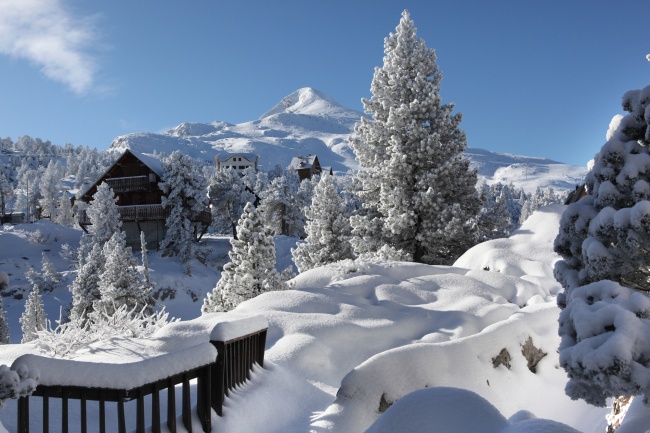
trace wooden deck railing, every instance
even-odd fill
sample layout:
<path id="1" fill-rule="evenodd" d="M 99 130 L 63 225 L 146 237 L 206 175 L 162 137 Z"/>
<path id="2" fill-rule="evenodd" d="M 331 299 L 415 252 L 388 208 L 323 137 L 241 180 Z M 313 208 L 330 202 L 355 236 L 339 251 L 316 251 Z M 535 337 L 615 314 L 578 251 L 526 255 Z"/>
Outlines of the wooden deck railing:
<path id="1" fill-rule="evenodd" d="M 17 433 L 30 433 L 30 399 L 41 398 L 42 414 L 33 417 L 32 424 L 40 420 L 43 432 L 49 432 L 51 427 L 56 431 L 67 433 L 70 427 L 70 417 L 69 408 L 70 400 L 77 400 L 79 405 L 79 420 L 73 420 L 78 426 L 79 431 L 86 433 L 88 429 L 88 402 L 97 402 L 99 414 L 96 424 L 100 433 L 107 432 L 107 402 L 115 402 L 117 414 L 117 432 L 122 433 L 133 430 L 133 420 L 129 420 L 131 426 L 127 431 L 127 415 L 125 411 L 125 402 L 135 400 L 136 408 L 135 432 L 144 433 L 146 428 L 146 411 L 150 412 L 151 428 L 154 433 L 161 433 L 161 415 L 165 418 L 168 430 L 173 433 L 177 432 L 176 386 L 181 384 L 181 421 L 187 431 L 192 432 L 191 409 L 192 393 L 191 380 L 196 379 L 194 402 L 196 402 L 197 414 L 204 432 L 211 432 L 211 410 L 222 416 L 223 403 L 230 391 L 250 378 L 250 374 L 255 364 L 263 368 L 264 358 L 264 351 L 267 329 L 263 328 L 252 333 L 223 341 L 210 340 L 217 350 L 217 356 L 214 362 L 131 389 L 97 388 L 77 386 L 53 385 L 39 385 L 31 397 L 23 397 L 18 400 L 17 421 Z M 59 399 L 61 413 L 53 418 L 61 420 L 60 430 L 50 424 L 50 399 Z M 164 415 L 161 410 L 161 393 L 166 394 L 167 406 Z"/>

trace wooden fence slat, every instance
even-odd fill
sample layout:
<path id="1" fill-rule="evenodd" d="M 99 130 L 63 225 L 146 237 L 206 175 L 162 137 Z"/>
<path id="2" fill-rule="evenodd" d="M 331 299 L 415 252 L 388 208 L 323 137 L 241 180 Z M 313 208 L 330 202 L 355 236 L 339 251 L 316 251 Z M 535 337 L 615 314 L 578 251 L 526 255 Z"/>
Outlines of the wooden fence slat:
<path id="1" fill-rule="evenodd" d="M 182 385 L 182 420 L 185 428 L 187 429 L 188 433 L 192 433 L 191 414 L 190 386 L 189 381 L 186 375 L 184 375 Z"/>
<path id="2" fill-rule="evenodd" d="M 29 433 L 29 397 L 20 397 L 17 403 L 18 407 L 17 412 L 17 423 L 18 433 Z"/>
<path id="3" fill-rule="evenodd" d="M 106 422 L 105 405 L 105 401 L 100 399 L 99 404 L 99 423 L 100 433 L 106 433 Z"/>
<path id="4" fill-rule="evenodd" d="M 126 433 L 126 425 L 125 418 L 124 405 L 124 401 L 120 399 L 117 403 L 118 409 L 118 429 L 119 433 Z"/>
<path id="5" fill-rule="evenodd" d="M 152 394 L 152 433 L 161 433 L 160 414 L 160 406 L 159 389 L 159 385 L 157 382 L 154 386 L 154 390 Z"/>
<path id="6" fill-rule="evenodd" d="M 42 397 L 42 432 L 45 433 L 49 433 L 49 397 L 47 393 L 45 393 Z"/>
<path id="7" fill-rule="evenodd" d="M 87 406 L 85 396 L 80 399 L 80 403 L 81 431 L 83 433 L 87 433 Z"/>
<path id="8" fill-rule="evenodd" d="M 137 405 L 136 414 L 136 433 L 145 433 L 145 421 L 144 396 L 141 391 L 138 393 L 136 407 Z"/>
<path id="9" fill-rule="evenodd" d="M 68 426 L 69 428 L 68 417 L 69 413 L 68 408 L 68 399 L 69 398 L 66 397 L 62 398 L 62 418 L 61 416 L 62 424 L 61 429 L 62 433 L 68 433 Z"/>
<path id="10" fill-rule="evenodd" d="M 167 410 L 167 426 L 171 433 L 177 433 L 176 426 L 176 413 L 175 390 L 175 386 L 170 377 L 169 384 L 167 390 L 168 407 Z"/>

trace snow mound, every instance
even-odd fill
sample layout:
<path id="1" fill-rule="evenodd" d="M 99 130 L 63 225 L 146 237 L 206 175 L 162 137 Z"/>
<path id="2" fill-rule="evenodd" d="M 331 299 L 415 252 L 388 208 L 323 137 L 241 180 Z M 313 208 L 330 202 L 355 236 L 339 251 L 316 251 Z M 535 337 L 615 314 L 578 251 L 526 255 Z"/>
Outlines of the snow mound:
<path id="1" fill-rule="evenodd" d="M 455 388 L 440 387 L 416 391 L 406 396 L 390 408 L 366 433 L 392 433 L 396 432 L 427 433 L 431 431 L 432 426 L 446 433 L 495 433 L 503 431 L 508 424 L 507 420 L 500 414 L 498 410 L 487 401 L 473 392 Z"/>
<path id="2" fill-rule="evenodd" d="M 552 275 L 554 263 L 561 258 L 553 250 L 553 243 L 558 231 L 559 220 L 566 206 L 556 204 L 540 208 L 524 222 L 520 229 L 516 230 L 509 238 L 498 239 L 485 242 L 477 245 L 467 251 L 454 263 L 456 267 L 487 270 L 513 276 L 547 287 L 553 295 L 557 294 L 561 288 Z"/>
<path id="3" fill-rule="evenodd" d="M 486 400 L 471 391 L 448 387 L 440 387 L 416 391 L 406 396 L 389 409 L 366 433 L 395 433 L 399 432 L 420 433 L 430 433 L 434 425 L 436 430 L 448 433 L 529 433 L 533 432 L 544 433 L 580 433 L 576 430 L 563 424 L 548 420 L 532 418 L 518 420 L 512 417 L 507 421 L 497 409 Z"/>

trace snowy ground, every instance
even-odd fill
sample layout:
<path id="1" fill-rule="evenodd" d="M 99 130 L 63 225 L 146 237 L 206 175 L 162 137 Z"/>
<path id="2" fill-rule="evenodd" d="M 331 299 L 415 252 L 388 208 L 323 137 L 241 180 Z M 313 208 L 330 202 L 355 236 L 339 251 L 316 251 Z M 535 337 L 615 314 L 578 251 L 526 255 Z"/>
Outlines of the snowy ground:
<path id="1" fill-rule="evenodd" d="M 512 237 L 477 245 L 457 261 L 454 267 L 437 267 L 407 263 L 363 263 L 346 261 L 303 273 L 294 279 L 295 290 L 267 293 L 237 307 L 236 312 L 265 316 L 269 323 L 265 369 L 256 369 L 250 382 L 240 388 L 226 401 L 223 418 L 214 417 L 214 431 L 227 432 L 289 433 L 296 432 L 335 433 L 417 431 L 508 433 L 528 431 L 602 433 L 605 429 L 605 416 L 610 410 L 572 401 L 564 395 L 565 372 L 558 366 L 557 308 L 554 297 L 560 289 L 552 276 L 552 264 L 559 258 L 551 251 L 563 206 L 558 205 L 538 210 Z M 199 316 L 202 298 L 217 282 L 220 267 L 225 263 L 228 244 L 225 238 L 209 238 L 201 248 L 203 260 L 193 263 L 191 276 L 182 275 L 182 267 L 174 260 L 151 253 L 152 276 L 158 288 L 175 289 L 175 297 L 164 301 L 172 315 L 186 320 Z M 10 291 L 19 286 L 16 281 L 28 262 L 38 267 L 43 248 L 57 254 L 63 241 L 71 243 L 78 232 L 64 229 L 48 243 L 35 243 L 27 233 L 37 225 L 43 233 L 56 230 L 56 226 L 42 223 L 0 231 L 0 271 L 13 270 Z M 21 314 L 23 300 L 4 297 L 14 342 L 20 339 L 13 320 Z M 63 286 L 45 297 L 49 315 L 70 300 Z M 529 352 L 539 350 L 547 354 L 531 368 L 521 349 L 530 340 Z M 278 239 L 278 261 L 286 266 L 291 239 Z M 14 424 L 12 405 L 0 411 L 0 419 L 10 431 Z M 646 417 L 642 404 L 630 419 Z M 0 362 L 7 362 L 12 356 L 7 346 Z M 59 269 L 68 263 L 62 259 L 54 263 Z M 504 363 L 494 366 L 499 355 Z"/>

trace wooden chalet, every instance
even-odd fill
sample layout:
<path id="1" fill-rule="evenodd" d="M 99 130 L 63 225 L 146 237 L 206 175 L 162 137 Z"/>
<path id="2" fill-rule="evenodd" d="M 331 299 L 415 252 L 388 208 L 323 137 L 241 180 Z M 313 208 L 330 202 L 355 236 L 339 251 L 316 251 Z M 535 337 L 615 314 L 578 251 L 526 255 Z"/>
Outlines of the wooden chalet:
<path id="1" fill-rule="evenodd" d="M 320 175 L 323 171 L 316 155 L 311 155 L 306 156 L 301 156 L 293 157 L 289 166 L 289 167 L 294 169 L 298 174 L 301 181 L 305 179 L 311 179 L 315 175 Z"/>
<path id="2" fill-rule="evenodd" d="M 161 205 L 163 193 L 159 186 L 163 175 L 163 168 L 161 163 L 158 159 L 127 149 L 107 171 L 79 197 L 82 202 L 90 203 L 100 184 L 105 181 L 111 188 L 117 198 L 117 203 L 122 220 L 122 229 L 126 234 L 126 244 L 136 249 L 140 249 L 140 232 L 144 231 L 147 247 L 157 249 L 164 238 L 166 232 L 165 221 L 171 211 Z M 206 231 L 211 222 L 211 213 L 207 210 L 196 215 L 194 222 L 200 223 L 201 227 L 199 237 Z M 78 214 L 78 221 L 83 230 L 92 223 L 83 209 Z"/>

